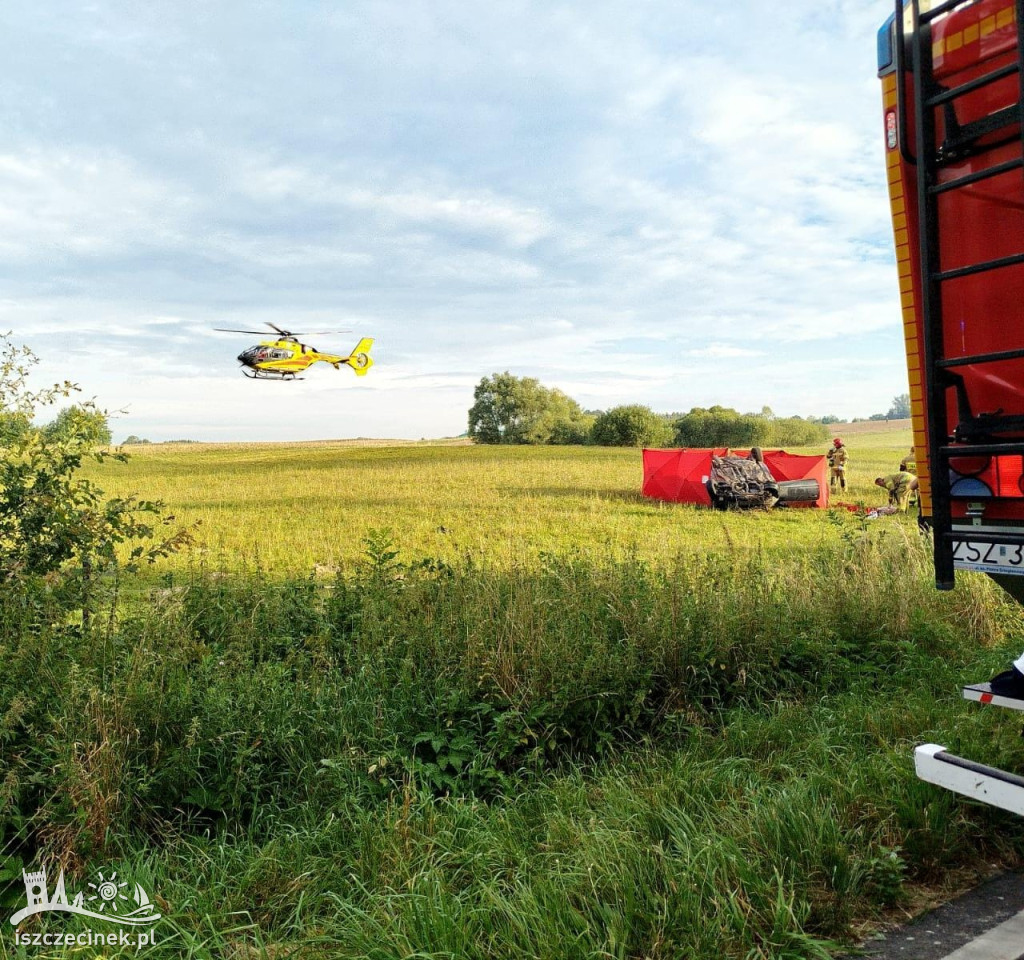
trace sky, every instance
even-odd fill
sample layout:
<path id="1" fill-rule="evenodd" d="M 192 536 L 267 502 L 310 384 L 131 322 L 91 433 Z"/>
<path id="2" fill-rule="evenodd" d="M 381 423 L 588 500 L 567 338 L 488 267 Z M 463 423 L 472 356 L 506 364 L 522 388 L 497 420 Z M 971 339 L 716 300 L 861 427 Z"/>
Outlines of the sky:
<path id="1" fill-rule="evenodd" d="M 892 4 L 859 0 L 734 0 L 574 0 L 539 2 L 192 0 L 82 3 L 0 4 L 0 329 L 37 353 L 41 378 L 71 379 L 112 414 L 114 439 L 274 440 L 367 437 L 420 439 L 460 435 L 479 379 L 504 369 L 560 389 L 591 410 L 638 402 L 663 413 L 716 404 L 788 415 L 855 417 L 885 411 L 907 384 L 886 184 L 875 37 Z M 293 331 L 352 331 L 308 338 L 316 348 L 346 354 L 364 335 L 375 338 L 373 369 L 363 378 L 318 363 L 297 383 L 255 382 L 243 379 L 235 356 L 261 338 L 214 328 L 261 329 L 269 322 Z"/>

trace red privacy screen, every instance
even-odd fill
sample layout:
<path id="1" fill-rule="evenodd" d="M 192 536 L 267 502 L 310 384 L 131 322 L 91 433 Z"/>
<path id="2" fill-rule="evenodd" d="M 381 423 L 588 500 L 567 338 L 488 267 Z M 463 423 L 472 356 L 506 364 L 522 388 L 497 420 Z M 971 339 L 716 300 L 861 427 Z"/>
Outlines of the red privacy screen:
<path id="1" fill-rule="evenodd" d="M 643 449 L 643 466 L 644 474 L 642 492 L 644 496 L 674 502 L 712 506 L 706 485 L 710 473 L 712 456 L 749 456 L 749 450 L 729 450 L 725 448 L 710 449 Z M 789 504 L 823 508 L 828 506 L 828 468 L 825 456 L 806 456 L 791 454 L 781 450 L 762 451 L 765 465 L 777 481 L 812 479 L 818 481 L 819 499 L 802 504 Z"/>

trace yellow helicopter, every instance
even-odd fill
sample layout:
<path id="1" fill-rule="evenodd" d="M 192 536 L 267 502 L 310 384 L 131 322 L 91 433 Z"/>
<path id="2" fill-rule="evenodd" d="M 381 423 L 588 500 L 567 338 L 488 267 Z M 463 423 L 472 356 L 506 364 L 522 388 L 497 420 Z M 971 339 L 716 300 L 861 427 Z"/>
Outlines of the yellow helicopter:
<path id="1" fill-rule="evenodd" d="M 242 365 L 242 374 L 251 379 L 295 380 L 304 378 L 296 376 L 318 361 L 327 362 L 339 370 L 342 363 L 353 368 L 357 376 L 364 376 L 373 364 L 369 352 L 374 342 L 372 338 L 362 338 L 349 356 L 342 356 L 319 352 L 314 348 L 299 341 L 298 336 L 319 335 L 290 332 L 268 322 L 266 324 L 279 334 L 277 339 L 264 341 L 243 351 L 237 358 Z M 240 330 L 213 328 L 221 332 L 244 333 L 260 335 L 263 331 Z"/>

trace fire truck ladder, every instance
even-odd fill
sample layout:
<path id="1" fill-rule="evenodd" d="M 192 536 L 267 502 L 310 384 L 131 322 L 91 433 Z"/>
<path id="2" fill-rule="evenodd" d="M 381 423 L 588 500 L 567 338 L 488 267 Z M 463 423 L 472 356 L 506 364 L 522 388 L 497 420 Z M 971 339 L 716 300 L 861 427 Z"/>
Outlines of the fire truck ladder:
<path id="1" fill-rule="evenodd" d="M 947 0 L 921 11 L 921 0 L 910 0 L 913 27 L 910 39 L 915 115 L 916 157 L 908 157 L 916 162 L 918 199 L 924 360 L 927 372 L 925 402 L 933 467 L 931 474 L 936 582 L 940 590 L 953 588 L 955 546 L 967 535 L 952 528 L 950 462 L 953 457 L 1024 454 L 1024 440 L 999 441 L 999 433 L 1024 431 L 1024 417 L 974 416 L 958 368 L 1024 358 L 1024 348 L 950 358 L 943 357 L 943 284 L 955 279 L 1024 263 L 1024 252 L 944 270 L 941 265 L 939 196 L 1024 167 L 1024 67 L 1024 0 L 1016 0 L 1017 55 L 1014 61 L 948 90 L 935 81 L 932 54 L 932 23 L 952 11 L 975 5 L 981 0 Z M 957 122 L 956 103 L 964 96 L 1015 73 L 1018 77 L 1018 103 L 963 126 Z M 1021 156 L 940 183 L 940 169 L 1014 140 L 1021 144 Z M 1024 532 L 970 533 L 971 542 L 1024 545 Z M 951 430 L 947 419 L 947 390 L 956 390 L 959 423 Z M 904 57 L 902 0 L 896 0 L 897 57 Z M 944 140 L 936 144 L 936 111 L 943 111 Z"/>
<path id="2" fill-rule="evenodd" d="M 1004 438 L 1006 434 L 1024 433 L 1024 416 L 974 415 L 957 368 L 1024 358 L 1024 348 L 950 358 L 944 357 L 942 285 L 956 278 L 998 270 L 1024 262 L 1024 252 L 945 270 L 941 266 L 939 196 L 1014 170 L 1024 170 L 1024 63 L 1024 0 L 1016 0 L 1017 54 L 1015 61 L 953 88 L 943 89 L 934 78 L 932 55 L 932 23 L 952 11 L 975 5 L 981 0 L 947 0 L 921 12 L 921 0 L 909 0 L 913 29 L 908 45 L 913 65 L 916 157 L 900 142 L 905 159 L 916 164 L 922 289 L 922 333 L 926 378 L 925 400 L 932 465 L 931 473 L 936 583 L 941 590 L 953 588 L 955 546 L 963 540 L 1024 546 L 1024 532 L 969 532 L 953 529 L 950 463 L 956 456 L 1024 455 L 1024 441 Z M 987 804 L 1024 816 L 1024 777 L 953 755 L 937 744 L 924 744 L 915 749 L 915 765 L 918 778 Z M 1018 102 L 975 122 L 959 125 L 955 109 L 958 99 L 1015 73 L 1018 77 Z M 941 182 L 940 169 L 1013 141 L 1021 143 L 1021 156 Z M 992 694 L 989 684 L 977 684 L 963 688 L 964 698 L 995 706 L 1024 711 L 1024 702 Z M 897 59 L 904 57 L 903 0 L 896 0 Z M 956 390 L 958 423 L 950 429 L 946 400 L 949 389 Z M 936 111 L 943 114 L 944 142 L 937 144 Z M 902 98 L 904 73 L 900 70 L 897 83 Z M 900 135 L 903 139 L 905 112 L 901 106 Z"/>

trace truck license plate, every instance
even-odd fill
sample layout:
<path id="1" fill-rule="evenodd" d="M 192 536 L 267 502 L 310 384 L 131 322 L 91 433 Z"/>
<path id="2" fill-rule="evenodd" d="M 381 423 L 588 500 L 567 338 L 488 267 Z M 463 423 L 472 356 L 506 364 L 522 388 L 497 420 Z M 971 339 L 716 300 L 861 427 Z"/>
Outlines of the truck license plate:
<path id="1" fill-rule="evenodd" d="M 954 565 L 960 569 L 1000 573 L 1024 576 L 1024 546 L 1013 544 L 988 543 L 965 540 L 957 542 L 954 547 Z"/>

